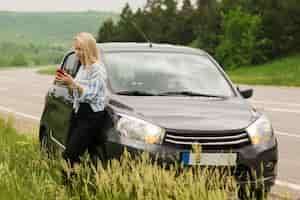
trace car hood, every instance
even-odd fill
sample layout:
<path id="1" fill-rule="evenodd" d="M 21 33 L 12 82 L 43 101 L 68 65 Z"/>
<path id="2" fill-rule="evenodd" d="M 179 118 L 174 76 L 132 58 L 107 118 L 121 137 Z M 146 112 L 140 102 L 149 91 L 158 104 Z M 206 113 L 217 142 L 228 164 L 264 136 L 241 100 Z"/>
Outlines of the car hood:
<path id="1" fill-rule="evenodd" d="M 113 95 L 109 105 L 113 106 L 116 112 L 125 112 L 130 115 L 144 119 L 156 124 L 167 129 L 186 130 L 193 130 L 222 131 L 243 129 L 249 126 L 249 125 L 253 119 L 253 110 L 247 101 L 238 97 L 226 99 L 213 98 L 197 97 L 192 97 L 156 96 L 129 96 Z"/>

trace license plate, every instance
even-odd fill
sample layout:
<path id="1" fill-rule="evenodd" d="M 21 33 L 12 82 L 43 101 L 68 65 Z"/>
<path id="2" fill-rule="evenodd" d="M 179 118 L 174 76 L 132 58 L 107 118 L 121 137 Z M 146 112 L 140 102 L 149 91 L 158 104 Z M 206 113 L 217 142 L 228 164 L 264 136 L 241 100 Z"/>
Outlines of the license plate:
<path id="1" fill-rule="evenodd" d="M 199 154 L 192 153 L 188 152 L 182 152 L 182 160 L 185 166 L 186 165 L 194 165 L 213 166 L 236 166 L 237 157 L 237 153 L 201 153 L 199 158 Z"/>

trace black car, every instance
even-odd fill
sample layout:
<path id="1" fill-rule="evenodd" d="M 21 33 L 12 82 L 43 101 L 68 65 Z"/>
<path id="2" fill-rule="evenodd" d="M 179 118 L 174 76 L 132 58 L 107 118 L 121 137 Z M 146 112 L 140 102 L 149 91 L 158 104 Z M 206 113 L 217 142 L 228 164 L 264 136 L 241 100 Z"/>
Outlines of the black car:
<path id="1" fill-rule="evenodd" d="M 164 44 L 128 43 L 103 43 L 98 45 L 102 53 L 102 59 L 107 69 L 108 75 L 109 100 L 106 109 L 105 126 L 99 132 L 99 136 L 105 134 L 105 144 L 99 145 L 95 140 L 95 152 L 93 156 L 102 160 L 120 157 L 125 148 L 134 155 L 146 151 L 157 157 L 162 163 L 171 164 L 175 162 L 182 163 L 187 166 L 193 165 L 214 166 L 231 166 L 236 168 L 235 175 L 238 183 L 243 187 L 248 180 L 247 175 L 253 169 L 261 178 L 250 177 L 252 185 L 258 182 L 263 183 L 265 191 L 269 191 L 275 180 L 277 173 L 277 163 L 278 159 L 277 142 L 270 122 L 267 117 L 253 108 L 245 99 L 252 96 L 252 89 L 242 89 L 235 87 L 215 60 L 205 52 L 191 48 Z M 63 150 L 69 125 L 69 121 L 72 108 L 72 95 L 66 86 L 54 82 L 47 93 L 44 111 L 40 123 L 40 141 L 43 147 Z M 61 67 L 74 77 L 80 66 L 80 62 L 73 52 L 69 51 L 63 60 Z M 193 150 L 195 146 L 202 149 L 201 158 L 197 159 L 197 155 Z"/>

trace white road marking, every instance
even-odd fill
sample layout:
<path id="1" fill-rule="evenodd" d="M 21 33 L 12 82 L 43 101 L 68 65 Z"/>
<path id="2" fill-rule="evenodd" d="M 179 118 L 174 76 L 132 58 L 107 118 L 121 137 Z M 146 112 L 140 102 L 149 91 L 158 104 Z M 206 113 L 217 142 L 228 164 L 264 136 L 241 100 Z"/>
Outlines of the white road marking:
<path id="1" fill-rule="evenodd" d="M 291 106 L 293 106 L 300 107 L 300 104 L 294 103 L 281 102 L 269 101 L 264 101 L 254 100 L 252 101 L 250 100 L 251 103 L 258 104 L 263 104 L 276 105 Z"/>
<path id="2" fill-rule="evenodd" d="M 284 181 L 278 180 L 275 181 L 276 185 L 283 187 L 289 188 L 289 189 L 297 191 L 300 191 L 300 185 Z"/>
<path id="3" fill-rule="evenodd" d="M 300 140 L 300 133 L 299 135 L 297 134 L 292 134 L 285 132 L 283 132 L 275 130 L 275 134 L 278 135 L 292 137 L 299 138 Z"/>
<path id="4" fill-rule="evenodd" d="M 2 110 L 6 112 L 13 113 L 19 116 L 35 120 L 36 121 L 40 121 L 40 118 L 29 114 L 18 112 L 15 111 L 11 109 L 6 107 L 0 106 L 0 110 Z"/>
<path id="5" fill-rule="evenodd" d="M 282 112 L 289 113 L 300 114 L 300 110 L 296 110 L 286 109 L 279 109 L 264 107 L 260 107 L 262 110 L 274 112 Z"/>
<path id="6" fill-rule="evenodd" d="M 300 104 L 294 103 L 281 102 L 269 101 L 257 101 L 253 100 L 255 101 L 250 101 L 250 103 L 258 105 L 260 109 L 273 112 L 282 112 L 291 113 L 300 114 L 300 109 L 299 111 Z M 297 107 L 296 109 L 290 109 L 292 108 L 287 109 L 283 108 L 273 108 L 277 105 L 280 106 L 284 106 Z M 271 107 L 272 105 L 273 107 Z"/>

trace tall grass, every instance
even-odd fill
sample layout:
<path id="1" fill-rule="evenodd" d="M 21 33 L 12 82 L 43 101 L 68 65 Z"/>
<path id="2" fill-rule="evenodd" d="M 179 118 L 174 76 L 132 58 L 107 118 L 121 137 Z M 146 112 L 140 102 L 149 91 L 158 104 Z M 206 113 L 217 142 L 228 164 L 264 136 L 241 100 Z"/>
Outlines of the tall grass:
<path id="1" fill-rule="evenodd" d="M 111 160 L 104 166 L 99 162 L 96 168 L 92 165 L 87 155 L 83 157 L 80 167 L 71 169 L 68 164 L 59 157 L 49 159 L 47 155 L 40 151 L 39 144 L 36 138 L 18 134 L 12 127 L 12 122 L 0 119 L 0 199 L 72 199 L 106 199 L 110 200 L 125 199 L 142 199 L 148 200 L 155 199 L 176 199 L 180 200 L 195 199 L 209 199 L 213 200 L 224 199 L 232 199 L 236 197 L 237 187 L 233 179 L 226 176 L 218 170 L 202 169 L 198 167 L 194 168 L 185 168 L 182 166 L 172 166 L 168 169 L 164 166 L 153 163 L 146 152 L 139 158 L 133 158 L 126 150 L 120 160 Z M 66 172 L 64 177 L 62 171 Z"/>

